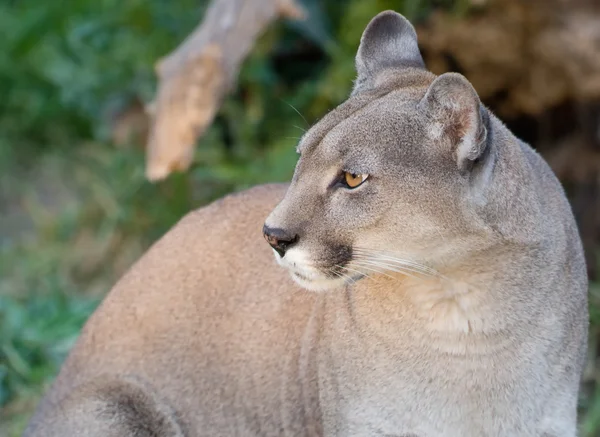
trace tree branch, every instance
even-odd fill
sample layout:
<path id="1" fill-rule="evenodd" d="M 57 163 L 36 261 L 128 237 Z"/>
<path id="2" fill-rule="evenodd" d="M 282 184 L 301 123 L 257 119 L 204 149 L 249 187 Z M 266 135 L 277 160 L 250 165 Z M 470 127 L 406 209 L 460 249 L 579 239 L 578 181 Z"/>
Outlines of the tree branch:
<path id="1" fill-rule="evenodd" d="M 179 47 L 155 65 L 159 81 L 156 101 L 147 107 L 153 121 L 147 147 L 146 177 L 152 181 L 164 179 L 174 170 L 187 170 L 192 161 L 195 143 L 210 124 L 219 108 L 224 96 L 235 84 L 240 67 L 252 48 L 256 40 L 272 21 L 280 17 L 296 19 L 304 18 L 304 11 L 292 0 L 212 0 L 202 22 Z"/>

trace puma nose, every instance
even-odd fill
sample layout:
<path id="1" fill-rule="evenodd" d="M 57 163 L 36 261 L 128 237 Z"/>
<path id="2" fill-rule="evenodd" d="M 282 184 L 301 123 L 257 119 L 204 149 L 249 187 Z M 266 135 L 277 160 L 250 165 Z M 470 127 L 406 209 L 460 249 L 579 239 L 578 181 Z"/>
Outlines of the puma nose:
<path id="1" fill-rule="evenodd" d="M 281 257 L 285 257 L 285 252 L 298 241 L 298 235 L 292 235 L 281 229 L 275 228 L 270 228 L 264 225 L 263 230 L 263 234 L 266 240 L 270 245 Z"/>

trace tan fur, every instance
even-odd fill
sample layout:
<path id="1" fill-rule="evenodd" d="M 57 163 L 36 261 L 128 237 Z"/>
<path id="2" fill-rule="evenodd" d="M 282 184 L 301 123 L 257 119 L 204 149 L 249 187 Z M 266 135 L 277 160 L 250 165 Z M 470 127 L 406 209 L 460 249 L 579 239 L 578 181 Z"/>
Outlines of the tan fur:
<path id="1" fill-rule="evenodd" d="M 573 437 L 576 433 L 576 403 L 587 339 L 587 280 L 579 236 L 567 201 L 548 165 L 531 149 L 513 136 L 481 103 L 465 78 L 452 73 L 436 77 L 424 69 L 413 27 L 399 15 L 388 11 L 377 16 L 365 30 L 357 57 L 358 78 L 351 98 L 310 129 L 299 144 L 300 158 L 290 186 L 268 185 L 227 197 L 188 215 L 147 253 L 115 287 L 86 325 L 78 342 L 30 424 L 25 436 L 296 436 L 508 437 Z M 339 183 L 343 170 L 370 176 L 353 191 Z M 271 250 L 260 234 L 263 222 L 271 244 L 288 235 L 290 243 L 280 254 Z"/>

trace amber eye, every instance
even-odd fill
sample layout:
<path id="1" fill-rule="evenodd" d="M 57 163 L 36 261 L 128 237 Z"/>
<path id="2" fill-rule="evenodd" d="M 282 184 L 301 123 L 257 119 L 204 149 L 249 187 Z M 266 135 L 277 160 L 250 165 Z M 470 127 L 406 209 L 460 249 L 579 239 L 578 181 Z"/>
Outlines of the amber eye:
<path id="1" fill-rule="evenodd" d="M 344 172 L 344 180 L 346 184 L 349 188 L 355 188 L 362 184 L 368 177 L 370 175 L 366 174 L 357 174 L 346 172 Z"/>

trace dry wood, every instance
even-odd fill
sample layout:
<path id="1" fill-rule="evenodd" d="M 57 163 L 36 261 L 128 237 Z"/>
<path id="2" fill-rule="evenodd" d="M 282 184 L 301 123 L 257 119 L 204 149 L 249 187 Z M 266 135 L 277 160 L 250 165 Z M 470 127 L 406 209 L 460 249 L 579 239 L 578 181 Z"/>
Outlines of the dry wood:
<path id="1" fill-rule="evenodd" d="M 292 0 L 213 0 L 209 6 L 202 22 L 178 48 L 157 63 L 156 67 L 159 83 L 156 101 L 147 107 L 153 120 L 147 148 L 146 176 L 151 182 L 163 179 L 175 170 L 186 170 L 192 162 L 195 143 L 212 121 L 224 96 L 235 83 L 241 64 L 249 53 L 257 39 L 270 23 L 279 17 L 299 19 L 304 17 L 304 11 Z"/>

